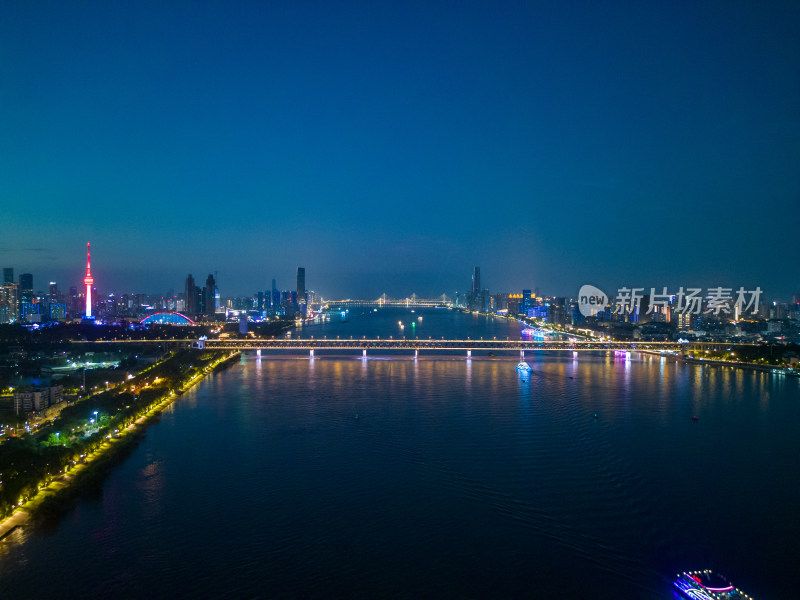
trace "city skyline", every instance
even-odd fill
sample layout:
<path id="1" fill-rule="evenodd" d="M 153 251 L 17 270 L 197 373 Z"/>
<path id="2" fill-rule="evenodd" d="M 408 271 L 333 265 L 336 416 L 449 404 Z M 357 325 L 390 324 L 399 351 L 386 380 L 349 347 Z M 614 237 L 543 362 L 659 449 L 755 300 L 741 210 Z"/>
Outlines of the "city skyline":
<path id="1" fill-rule="evenodd" d="M 405 597 L 546 598 L 793 598 L 800 478 L 791 477 L 800 448 L 800 245 L 792 227 L 800 218 L 800 1 L 741 2 L 468 0 L 217 2 L 11 0 L 0 5 L 0 543 L 3 597 Z"/>
<path id="2" fill-rule="evenodd" d="M 169 286 L 164 290 L 138 289 L 131 285 L 122 284 L 120 288 L 96 286 L 92 276 L 89 258 L 90 243 L 87 243 L 86 273 L 81 282 L 75 284 L 71 281 L 50 277 L 37 278 L 35 273 L 24 273 L 11 266 L 3 266 L 4 278 L 12 277 L 9 282 L 16 283 L 18 287 L 28 289 L 34 294 L 45 293 L 41 282 L 47 281 L 49 288 L 60 284 L 62 291 L 72 287 L 78 289 L 85 288 L 87 292 L 80 297 L 87 298 L 90 289 L 98 290 L 99 295 L 140 293 L 155 296 L 169 296 L 190 298 L 189 289 L 195 283 L 191 272 L 185 277 L 182 284 Z M 535 288 L 537 295 L 549 297 L 565 297 L 574 299 L 578 298 L 578 288 L 586 283 L 577 284 L 572 292 L 556 293 L 546 289 L 542 290 L 528 282 L 519 282 L 516 287 L 500 289 L 492 289 L 481 283 L 480 266 L 475 266 L 468 284 L 459 289 L 445 290 L 427 295 L 409 291 L 391 294 L 385 291 L 369 295 L 359 296 L 355 294 L 332 295 L 318 289 L 313 291 L 329 299 L 374 299 L 384 295 L 390 297 L 401 298 L 414 296 L 422 298 L 435 298 L 446 294 L 447 298 L 474 296 L 483 293 L 493 294 L 514 293 L 526 288 Z M 665 288 L 669 294 L 674 295 L 680 290 L 697 286 L 709 294 L 718 287 L 729 287 L 734 294 L 737 287 L 748 287 L 728 282 L 716 282 L 720 285 L 704 285 L 684 280 L 680 285 L 670 286 L 637 282 L 624 282 L 603 288 L 613 296 L 615 290 L 630 287 L 636 288 L 641 294 L 646 295 L 654 289 L 660 295 Z M 278 278 L 270 278 L 270 285 L 255 285 L 251 291 L 245 290 L 221 294 L 225 298 L 250 297 L 255 298 L 259 293 L 277 289 L 284 291 L 295 290 L 299 297 L 301 285 L 305 289 L 305 267 L 295 267 L 295 280 L 288 285 L 277 285 Z M 783 297 L 773 294 L 757 285 L 760 294 L 766 292 L 765 299 L 769 302 L 796 302 L 800 296 L 798 292 L 790 293 Z M 212 285 L 219 291 L 218 282 L 214 282 L 219 273 L 214 271 L 208 275 L 207 286 Z M 23 277 L 26 281 L 25 285 L 20 285 Z M 18 273 L 18 278 L 14 279 L 14 273 Z M 203 272 L 203 268 L 194 272 Z M 88 311 L 89 299 L 86 303 Z M 466 272 L 466 267 L 461 271 Z"/>
<path id="3" fill-rule="evenodd" d="M 571 296 L 587 282 L 611 292 L 618 286 L 760 286 L 767 296 L 787 300 L 800 288 L 791 260 L 799 248 L 781 226 L 800 219 L 800 117 L 798 4 L 680 6 L 670 3 L 585 5 L 485 4 L 333 5 L 318 3 L 167 6 L 145 2 L 135 6 L 15 3 L 6 7 L 0 27 L 0 90 L 4 144 L 0 144 L 0 182 L 4 211 L 0 263 L 34 275 L 37 290 L 48 280 L 80 287 L 82 246 L 90 239 L 95 250 L 93 274 L 103 290 L 180 291 L 187 273 L 216 273 L 226 295 L 251 294 L 276 278 L 283 288 L 292 288 L 297 264 L 308 268 L 308 285 L 331 296 L 432 295 L 469 291 L 472 267 L 481 265 L 484 287 L 496 292 L 537 286 L 547 294 Z"/>

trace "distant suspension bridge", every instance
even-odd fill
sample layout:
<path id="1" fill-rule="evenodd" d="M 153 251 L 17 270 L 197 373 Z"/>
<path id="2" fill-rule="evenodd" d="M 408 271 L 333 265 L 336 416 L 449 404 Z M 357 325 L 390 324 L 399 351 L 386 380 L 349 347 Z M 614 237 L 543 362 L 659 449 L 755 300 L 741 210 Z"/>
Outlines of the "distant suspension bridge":
<path id="1" fill-rule="evenodd" d="M 444 297 L 429 299 L 424 299 L 413 297 L 402 299 L 394 299 L 382 297 L 374 300 L 359 300 L 353 299 L 333 300 L 325 301 L 323 306 L 329 309 L 357 307 L 418 307 L 422 308 L 429 307 L 451 307 L 453 304 Z"/>

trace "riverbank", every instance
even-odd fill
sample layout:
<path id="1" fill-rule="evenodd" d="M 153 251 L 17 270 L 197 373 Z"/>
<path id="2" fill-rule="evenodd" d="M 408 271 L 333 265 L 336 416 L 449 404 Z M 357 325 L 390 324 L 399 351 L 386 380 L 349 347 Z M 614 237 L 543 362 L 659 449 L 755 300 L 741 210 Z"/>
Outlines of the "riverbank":
<path id="1" fill-rule="evenodd" d="M 35 494 L 15 508 L 11 515 L 0 522 L 0 540 L 5 538 L 18 528 L 23 527 L 40 514 L 58 511 L 75 497 L 85 485 L 101 483 L 105 476 L 118 462 L 126 457 L 144 436 L 148 426 L 157 421 L 161 414 L 185 392 L 198 383 L 209 374 L 223 370 L 232 365 L 239 358 L 240 352 L 233 352 L 220 357 L 206 365 L 202 370 L 176 388 L 172 389 L 150 402 L 142 414 L 126 426 L 107 434 L 98 447 L 80 457 L 80 461 L 68 468 L 45 484 L 39 486 Z"/>
<path id="2" fill-rule="evenodd" d="M 650 355 L 668 358 L 684 364 L 692 364 L 721 367 L 731 367 L 748 370 L 772 373 L 779 368 L 772 365 L 764 365 L 753 363 L 713 359 L 685 357 L 673 354 L 663 354 L 659 352 L 650 350 L 637 350 L 637 352 Z"/>

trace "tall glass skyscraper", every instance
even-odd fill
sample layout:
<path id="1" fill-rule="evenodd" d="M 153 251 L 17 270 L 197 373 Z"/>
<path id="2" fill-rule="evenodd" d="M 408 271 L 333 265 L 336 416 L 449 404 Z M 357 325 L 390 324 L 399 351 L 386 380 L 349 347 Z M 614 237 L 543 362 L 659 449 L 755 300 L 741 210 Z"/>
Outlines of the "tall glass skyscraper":
<path id="1" fill-rule="evenodd" d="M 214 320 L 216 313 L 216 283 L 213 275 L 209 274 L 207 278 L 205 289 L 205 315 L 210 320 Z"/>
<path id="2" fill-rule="evenodd" d="M 305 278 L 305 268 L 299 266 L 297 269 L 296 307 L 302 314 L 302 316 L 306 316 L 306 310 L 307 298 Z"/>

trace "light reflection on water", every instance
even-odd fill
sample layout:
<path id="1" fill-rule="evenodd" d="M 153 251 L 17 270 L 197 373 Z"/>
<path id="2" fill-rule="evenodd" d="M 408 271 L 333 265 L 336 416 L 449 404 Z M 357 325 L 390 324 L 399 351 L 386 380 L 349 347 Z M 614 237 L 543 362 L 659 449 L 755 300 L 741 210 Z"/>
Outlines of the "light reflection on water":
<path id="1" fill-rule="evenodd" d="M 110 594 L 122 584 L 128 596 L 278 597 L 359 596 L 532 597 L 603 598 L 659 598 L 669 593 L 668 576 L 679 570 L 712 567 L 725 572 L 754 597 L 792 598 L 793 546 L 800 532 L 795 508 L 800 489 L 794 461 L 799 457 L 797 383 L 752 372 L 679 364 L 659 356 L 634 354 L 629 361 L 612 355 L 528 354 L 531 375 L 517 373 L 518 356 L 390 356 L 246 357 L 239 365 L 210 377 L 180 398 L 124 463 L 109 475 L 100 498 L 85 498 L 53 528 L 13 533 L 27 543 L 0 542 L 3 587 L 9 597 L 45 597 L 66 584 L 76 597 Z M 92 570 L 94 580 L 74 575 Z"/>

